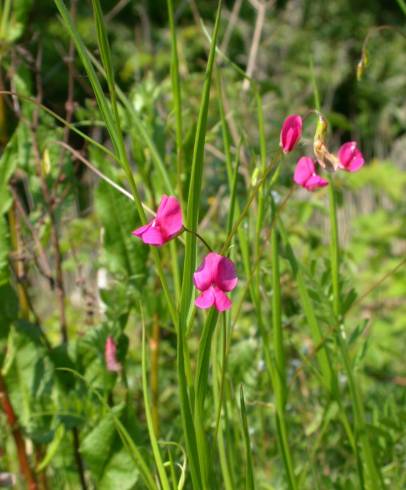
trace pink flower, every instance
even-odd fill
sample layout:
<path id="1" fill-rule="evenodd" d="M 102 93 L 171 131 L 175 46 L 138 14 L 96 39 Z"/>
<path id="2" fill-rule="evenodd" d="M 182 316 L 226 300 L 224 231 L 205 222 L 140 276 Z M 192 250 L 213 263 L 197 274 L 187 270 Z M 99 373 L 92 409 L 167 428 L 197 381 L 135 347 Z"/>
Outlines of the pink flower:
<path id="1" fill-rule="evenodd" d="M 280 145 L 284 153 L 288 153 L 292 151 L 301 137 L 302 133 L 302 118 L 298 115 L 289 115 L 285 120 L 282 127 L 280 135 Z"/>
<path id="2" fill-rule="evenodd" d="M 358 170 L 362 167 L 364 163 L 364 159 L 361 151 L 357 148 L 357 144 L 354 140 L 343 144 L 340 148 L 338 152 L 339 168 L 345 170 L 349 172 L 354 172 Z"/>
<path id="3" fill-rule="evenodd" d="M 294 182 L 299 185 L 310 191 L 313 191 L 317 189 L 328 185 L 327 181 L 316 174 L 314 161 L 309 157 L 301 157 L 296 166 L 294 174 Z"/>
<path id="4" fill-rule="evenodd" d="M 238 282 L 235 266 L 231 260 L 211 251 L 204 259 L 202 263 L 194 274 L 194 283 L 197 289 L 202 292 L 195 301 L 195 305 L 200 308 L 205 309 L 215 306 L 216 309 L 221 312 L 230 309 L 232 303 L 225 293 L 234 289 Z"/>
<path id="5" fill-rule="evenodd" d="M 140 238 L 145 244 L 149 244 L 155 246 L 161 246 L 180 233 L 183 227 L 182 214 L 179 202 L 175 197 L 163 195 L 155 218 L 149 223 L 133 231 L 132 234 Z"/>
<path id="6" fill-rule="evenodd" d="M 122 368 L 121 364 L 117 361 L 116 352 L 116 344 L 112 336 L 108 336 L 106 340 L 105 347 L 105 360 L 108 371 L 113 372 L 119 372 Z"/>

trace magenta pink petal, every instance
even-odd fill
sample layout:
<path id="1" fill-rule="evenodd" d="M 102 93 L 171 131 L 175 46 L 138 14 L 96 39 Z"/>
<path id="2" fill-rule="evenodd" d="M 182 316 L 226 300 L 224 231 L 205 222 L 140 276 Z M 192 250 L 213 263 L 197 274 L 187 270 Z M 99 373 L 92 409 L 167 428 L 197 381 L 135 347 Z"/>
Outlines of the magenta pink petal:
<path id="1" fill-rule="evenodd" d="M 350 172 L 354 172 L 360 169 L 363 165 L 365 161 L 361 152 L 357 147 L 357 143 L 355 141 L 351 141 L 343 144 L 340 148 L 338 152 L 338 156 L 340 163 L 340 168 Z"/>
<path id="2" fill-rule="evenodd" d="M 232 305 L 231 301 L 221 289 L 215 286 L 214 291 L 214 301 L 216 309 L 220 312 L 222 312 L 230 309 Z"/>
<path id="3" fill-rule="evenodd" d="M 149 223 L 147 224 L 142 226 L 133 231 L 132 234 L 138 237 L 141 237 L 143 233 L 144 233 L 151 227 L 151 223 Z"/>
<path id="4" fill-rule="evenodd" d="M 180 205 L 176 198 L 172 196 L 163 196 L 161 203 L 158 210 L 156 219 L 159 224 L 161 229 L 168 239 L 171 238 L 177 234 L 182 230 L 183 226 L 182 214 Z"/>
<path id="5" fill-rule="evenodd" d="M 212 307 L 214 304 L 215 300 L 215 296 L 213 287 L 209 287 L 208 289 L 203 292 L 196 298 L 195 303 L 196 306 L 202 309 L 206 309 Z"/>
<path id="6" fill-rule="evenodd" d="M 364 165 L 365 161 L 362 155 L 361 155 L 353 158 L 347 169 L 350 172 L 355 172 L 357 171 Z"/>
<path id="7" fill-rule="evenodd" d="M 238 279 L 236 273 L 236 269 L 234 263 L 229 259 L 225 257 L 222 257 L 218 264 L 217 271 L 214 277 L 214 282 L 221 290 L 226 291 L 230 291 L 234 289 L 238 283 Z"/>
<path id="8" fill-rule="evenodd" d="M 298 115 L 289 115 L 285 120 L 282 126 L 280 137 L 280 145 L 282 148 L 284 153 L 287 153 L 293 150 L 297 143 L 300 139 L 302 134 L 302 118 Z"/>
<path id="9" fill-rule="evenodd" d="M 313 160 L 309 157 L 301 157 L 297 163 L 294 174 L 294 182 L 299 185 L 304 186 L 309 178 L 315 173 L 315 166 Z"/>
<path id="10" fill-rule="evenodd" d="M 317 175 L 313 175 L 308 179 L 304 185 L 304 186 L 307 190 L 312 191 L 316 190 L 316 189 L 324 187 L 328 185 L 328 181 Z"/>
<path id="11" fill-rule="evenodd" d="M 217 274 L 218 266 L 219 263 L 223 257 L 217 253 L 211 252 L 203 259 L 203 261 L 194 274 L 193 280 L 196 287 L 199 291 L 204 291 L 210 287 L 214 281 Z"/>
<path id="12" fill-rule="evenodd" d="M 145 244 L 147 244 L 155 246 L 160 246 L 164 244 L 165 242 L 165 238 L 162 233 L 160 229 L 156 226 L 151 225 L 142 235 L 141 238 Z"/>

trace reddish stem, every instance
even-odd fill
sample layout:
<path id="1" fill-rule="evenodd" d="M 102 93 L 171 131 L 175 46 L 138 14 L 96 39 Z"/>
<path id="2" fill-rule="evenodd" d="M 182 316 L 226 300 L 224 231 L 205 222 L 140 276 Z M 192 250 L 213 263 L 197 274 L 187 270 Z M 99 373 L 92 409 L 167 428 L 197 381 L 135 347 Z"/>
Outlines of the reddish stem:
<path id="1" fill-rule="evenodd" d="M 29 490 L 38 490 L 38 486 L 29 463 L 24 440 L 18 425 L 18 421 L 15 413 L 7 393 L 6 385 L 0 371 L 0 403 L 6 416 L 7 420 L 9 426 L 15 442 L 20 469 L 26 480 Z"/>

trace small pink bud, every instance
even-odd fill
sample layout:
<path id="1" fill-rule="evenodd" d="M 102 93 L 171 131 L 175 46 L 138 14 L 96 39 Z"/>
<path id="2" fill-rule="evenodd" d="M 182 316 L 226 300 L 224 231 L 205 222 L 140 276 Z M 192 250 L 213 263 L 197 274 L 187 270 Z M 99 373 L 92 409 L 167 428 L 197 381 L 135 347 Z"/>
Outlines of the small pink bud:
<path id="1" fill-rule="evenodd" d="M 194 274 L 194 283 L 197 289 L 203 293 L 196 298 L 195 305 L 200 308 L 206 309 L 214 306 L 220 313 L 231 308 L 232 303 L 225 293 L 231 291 L 236 287 L 238 280 L 234 263 L 229 259 L 211 251 L 203 260 L 201 264 Z"/>
<path id="2" fill-rule="evenodd" d="M 302 118 L 298 115 L 289 115 L 285 120 L 282 127 L 280 135 L 280 145 L 284 153 L 288 153 L 292 151 L 300 139 L 302 134 Z"/>
<path id="3" fill-rule="evenodd" d="M 121 364 L 117 361 L 116 352 L 116 344 L 112 336 L 108 336 L 106 340 L 105 347 L 105 360 L 108 371 L 113 372 L 119 372 L 122 368 Z"/>
<path id="4" fill-rule="evenodd" d="M 161 246 L 173 238 L 181 232 L 183 227 L 182 214 L 179 202 L 175 197 L 163 195 L 155 218 L 149 223 L 133 231 L 132 234 L 140 238 L 145 244 L 149 244 L 155 246 Z"/>
<path id="5" fill-rule="evenodd" d="M 357 143 L 355 141 L 351 141 L 343 144 L 340 148 L 338 154 L 339 163 L 338 167 L 349 172 L 354 172 L 358 170 L 363 166 L 365 161 L 361 152 L 357 147 Z"/>
<path id="6" fill-rule="evenodd" d="M 296 166 L 294 174 L 294 182 L 301 186 L 309 191 L 313 191 L 317 189 L 328 185 L 328 181 L 316 174 L 314 161 L 309 157 L 301 157 Z"/>

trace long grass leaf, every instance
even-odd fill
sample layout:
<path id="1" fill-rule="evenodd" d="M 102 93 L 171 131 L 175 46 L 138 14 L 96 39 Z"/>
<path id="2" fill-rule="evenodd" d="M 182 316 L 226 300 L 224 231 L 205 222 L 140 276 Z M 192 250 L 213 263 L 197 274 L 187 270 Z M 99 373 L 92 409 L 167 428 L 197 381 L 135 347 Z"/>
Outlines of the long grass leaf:
<path id="1" fill-rule="evenodd" d="M 244 398 L 244 394 L 242 384 L 240 387 L 240 400 L 241 416 L 245 447 L 246 461 L 246 467 L 245 490 L 254 490 L 255 488 L 254 473 L 252 457 L 252 453 L 249 433 L 247 417 L 245 403 Z"/>
<path id="2" fill-rule="evenodd" d="M 160 480 L 162 489 L 166 490 L 170 489 L 169 481 L 164 466 L 157 440 L 154 428 L 149 397 L 149 390 L 147 376 L 147 361 L 146 344 L 145 325 L 142 317 L 142 379 L 144 403 L 148 430 L 152 449 Z"/>
<path id="3" fill-rule="evenodd" d="M 194 485 L 197 489 L 202 486 L 206 488 L 205 470 L 201 468 L 202 462 L 197 459 L 204 454 L 204 444 L 197 445 L 195 429 L 191 424 L 193 420 L 191 407 L 186 383 L 185 358 L 188 354 L 186 350 L 185 334 L 187 326 L 187 322 L 192 296 L 192 276 L 194 271 L 196 258 L 196 233 L 199 216 L 200 199 L 204 162 L 204 151 L 212 74 L 215 56 L 215 48 L 219 29 L 221 13 L 221 1 L 219 1 L 213 35 L 213 40 L 210 50 L 199 113 L 194 146 L 191 175 L 189 187 L 186 217 L 186 227 L 193 232 L 187 234 L 182 285 L 178 331 L 178 353 L 177 357 L 178 377 L 180 388 L 182 415 L 182 421 L 185 434 L 189 460 Z"/>
<path id="4" fill-rule="evenodd" d="M 285 354 L 284 350 L 282 324 L 281 300 L 281 296 L 279 252 L 279 235 L 277 225 L 272 232 L 271 241 L 272 286 L 272 315 L 273 335 L 275 364 L 274 389 L 276 401 L 276 412 L 279 440 L 289 486 L 290 490 L 297 490 L 297 485 L 294 470 L 293 459 L 288 439 L 286 415 L 287 384 L 286 377 Z M 276 210 L 276 206 L 273 202 L 273 216 L 275 216 Z"/>
<path id="5" fill-rule="evenodd" d="M 167 0 L 167 5 L 171 38 L 171 71 L 172 93 L 174 103 L 174 107 L 176 126 L 176 144 L 177 152 L 176 156 L 177 164 L 177 184 L 180 201 L 183 203 L 183 182 L 182 180 L 184 172 L 183 163 L 184 154 L 183 149 L 183 134 L 182 111 L 181 82 L 179 68 L 179 61 L 177 43 L 177 38 L 174 17 L 173 4 L 173 0 Z"/>

